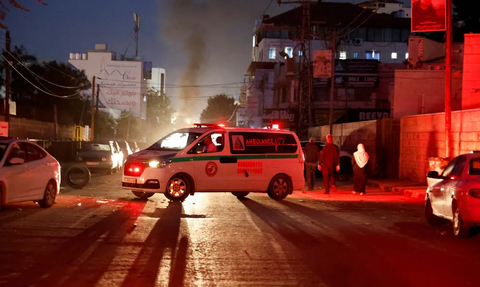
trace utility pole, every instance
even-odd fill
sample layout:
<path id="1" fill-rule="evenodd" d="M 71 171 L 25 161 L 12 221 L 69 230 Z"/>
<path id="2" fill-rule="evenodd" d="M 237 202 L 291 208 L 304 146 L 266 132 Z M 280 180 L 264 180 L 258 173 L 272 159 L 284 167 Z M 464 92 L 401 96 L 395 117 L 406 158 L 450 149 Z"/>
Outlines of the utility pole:
<path id="1" fill-rule="evenodd" d="M 335 66 L 336 38 L 336 28 L 333 28 L 332 34 L 331 47 L 332 53 L 331 51 L 332 56 L 331 65 L 331 79 L 330 100 L 330 105 L 329 122 L 329 126 L 330 134 L 333 134 L 333 120 L 334 102 L 335 82 Z"/>
<path id="2" fill-rule="evenodd" d="M 452 0 L 447 0 L 446 15 L 447 22 L 446 33 L 446 66 L 445 73 L 446 71 L 445 80 L 445 157 L 450 160 L 451 156 L 451 102 L 452 80 L 452 18 Z"/>
<path id="3" fill-rule="evenodd" d="M 100 87 L 99 83 L 98 85 L 97 83 L 97 95 L 96 99 L 95 116 L 95 120 L 98 120 L 99 104 Z M 98 135 L 94 134 L 94 140 L 98 140 Z"/>
<path id="4" fill-rule="evenodd" d="M 10 33 L 8 29 L 6 32 L 6 50 L 5 57 L 7 62 L 5 66 L 5 70 L 6 74 L 5 83 L 5 122 L 7 122 L 8 128 L 8 135 L 10 135 L 10 122 L 9 124 L 10 118 L 10 104 L 9 106 L 10 96 L 11 73 L 10 48 L 11 42 Z"/>
<path id="5" fill-rule="evenodd" d="M 58 129 L 57 120 L 57 106 L 55 105 L 53 105 L 53 109 L 54 123 L 54 140 L 57 140 Z"/>
<path id="6" fill-rule="evenodd" d="M 313 110 L 312 89 L 313 91 L 312 78 L 313 78 L 311 64 L 312 66 L 311 55 L 311 38 L 316 36 L 311 33 L 310 7 L 318 2 L 316 1 L 305 1 L 299 0 L 287 1 L 277 0 L 277 4 L 298 4 L 302 6 L 302 26 L 298 29 L 296 38 L 292 40 L 299 42 L 300 50 L 302 53 L 300 57 L 299 68 L 299 107 L 297 133 L 300 137 L 305 130 L 305 127 L 311 127 L 313 124 Z"/>
<path id="7" fill-rule="evenodd" d="M 91 133 L 90 138 L 93 142 L 94 138 L 94 130 L 95 112 L 94 110 L 95 106 L 95 84 L 96 78 L 97 77 L 93 76 L 92 85 L 92 95 L 91 114 L 91 123 L 90 131 Z"/>

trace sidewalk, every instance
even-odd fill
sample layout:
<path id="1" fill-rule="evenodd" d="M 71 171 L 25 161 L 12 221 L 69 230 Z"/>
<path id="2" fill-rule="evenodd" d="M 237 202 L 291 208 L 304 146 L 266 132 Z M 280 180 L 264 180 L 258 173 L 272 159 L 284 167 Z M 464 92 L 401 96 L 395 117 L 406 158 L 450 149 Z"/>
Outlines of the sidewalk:
<path id="1" fill-rule="evenodd" d="M 394 195 L 415 198 L 424 198 L 426 194 L 427 184 L 416 183 L 408 180 L 390 179 L 368 179 L 367 186 L 366 194 L 385 195 Z M 337 194 L 351 194 L 353 190 L 353 181 L 336 181 Z M 318 178 L 317 177 L 315 185 L 315 193 L 324 193 L 323 180 Z"/>
<path id="2" fill-rule="evenodd" d="M 389 192 L 397 193 L 407 197 L 424 198 L 426 194 L 427 185 L 425 184 L 413 182 L 408 180 L 390 179 L 369 179 L 368 184 L 369 186 L 378 188 L 384 191 Z"/>

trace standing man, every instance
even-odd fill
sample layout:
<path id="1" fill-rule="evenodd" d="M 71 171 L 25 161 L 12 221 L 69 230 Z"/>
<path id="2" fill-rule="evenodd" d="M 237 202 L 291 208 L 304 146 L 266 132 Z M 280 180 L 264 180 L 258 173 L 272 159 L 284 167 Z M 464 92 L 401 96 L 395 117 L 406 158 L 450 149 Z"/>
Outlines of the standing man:
<path id="1" fill-rule="evenodd" d="M 319 148 L 315 142 L 315 138 L 311 137 L 307 145 L 305 145 L 304 150 L 306 165 L 306 174 L 308 189 L 308 191 L 312 191 L 314 189 L 315 179 L 315 168 L 316 168 L 319 156 L 320 149 Z M 303 193 L 307 193 L 304 190 Z"/>
<path id="2" fill-rule="evenodd" d="M 332 188 L 336 193 L 335 183 L 334 172 L 340 170 L 339 159 L 339 148 L 333 144 L 333 135 L 329 134 L 326 139 L 327 139 L 327 144 L 323 148 L 320 154 L 319 158 L 319 162 L 318 169 L 322 171 L 325 189 L 325 194 L 329 194 L 329 181 L 331 182 Z"/>

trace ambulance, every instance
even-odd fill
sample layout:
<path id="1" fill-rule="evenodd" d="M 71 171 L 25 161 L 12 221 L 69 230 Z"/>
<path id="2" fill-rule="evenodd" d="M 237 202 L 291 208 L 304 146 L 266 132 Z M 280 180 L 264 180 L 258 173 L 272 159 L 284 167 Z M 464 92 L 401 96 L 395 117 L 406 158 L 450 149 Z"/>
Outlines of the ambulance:
<path id="1" fill-rule="evenodd" d="M 183 202 L 188 195 L 193 195 L 197 192 L 230 192 L 239 198 L 243 198 L 251 192 L 267 193 L 273 200 L 282 200 L 294 191 L 305 187 L 303 172 L 304 160 L 301 144 L 295 133 L 277 129 L 232 128 L 211 124 L 195 124 L 194 127 L 176 130 L 158 141 L 148 148 L 128 156 L 124 169 L 122 180 L 122 188 L 131 190 L 136 197 L 147 198 L 157 193 L 163 193 L 169 200 Z"/>

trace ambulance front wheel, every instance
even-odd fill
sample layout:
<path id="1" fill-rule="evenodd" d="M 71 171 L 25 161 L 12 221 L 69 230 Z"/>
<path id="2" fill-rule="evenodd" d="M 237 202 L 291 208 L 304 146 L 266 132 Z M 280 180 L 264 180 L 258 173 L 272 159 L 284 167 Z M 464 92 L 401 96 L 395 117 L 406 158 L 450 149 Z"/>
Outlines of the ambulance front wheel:
<path id="1" fill-rule="evenodd" d="M 293 188 L 293 186 L 290 179 L 287 175 L 283 174 L 279 174 L 274 177 L 270 183 L 269 187 L 268 192 L 269 197 L 275 200 L 282 200 L 286 198 L 288 194 L 290 194 Z"/>
<path id="2" fill-rule="evenodd" d="M 192 187 L 190 181 L 186 176 L 182 175 L 175 175 L 175 176 L 171 178 L 167 184 L 165 193 L 165 197 L 170 200 L 173 201 L 183 202 L 190 192 Z"/>

